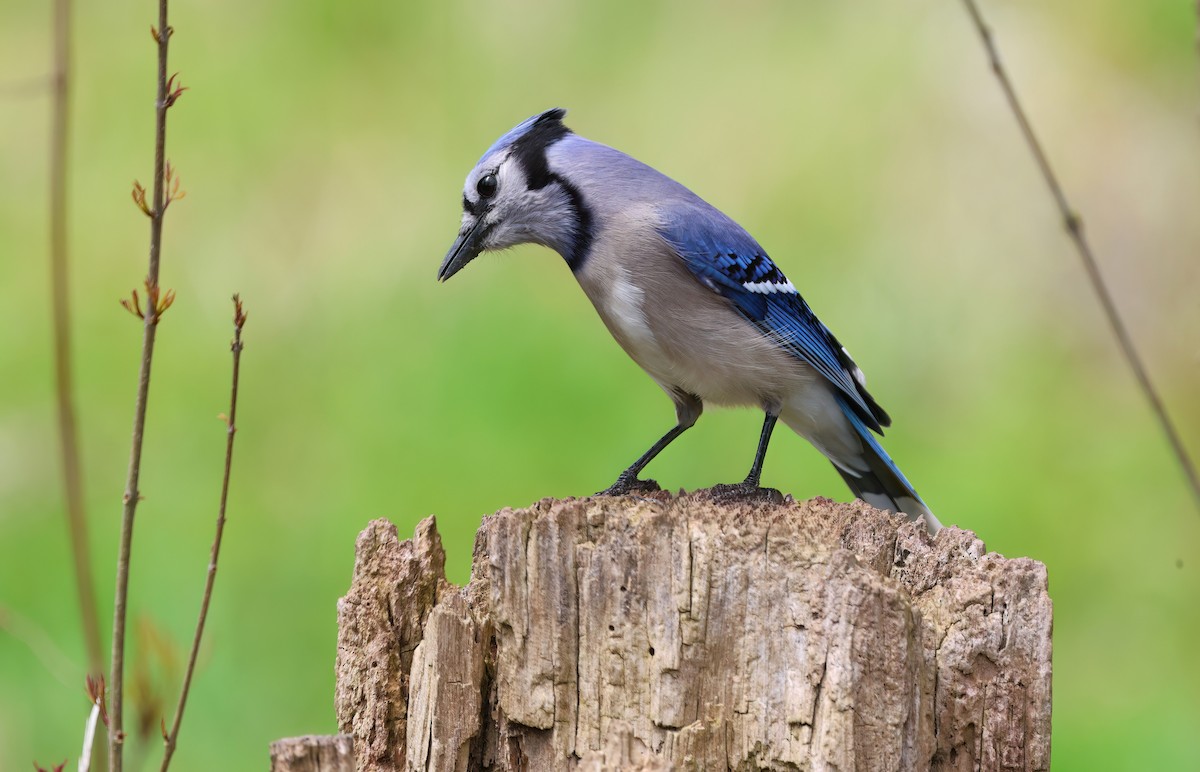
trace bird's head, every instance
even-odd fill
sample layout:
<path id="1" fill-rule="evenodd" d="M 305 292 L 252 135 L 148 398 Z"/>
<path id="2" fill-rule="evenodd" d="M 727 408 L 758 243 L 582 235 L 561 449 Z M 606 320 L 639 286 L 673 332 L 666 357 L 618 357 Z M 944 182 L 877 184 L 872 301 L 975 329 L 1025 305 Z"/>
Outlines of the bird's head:
<path id="1" fill-rule="evenodd" d="M 505 134 L 491 146 L 467 176 L 462 197 L 463 214 L 458 236 L 440 266 L 437 279 L 443 281 L 451 277 L 482 252 L 499 250 L 526 243 L 536 243 L 555 249 L 570 263 L 586 249 L 589 231 L 588 213 L 577 188 L 553 168 L 547 157 L 549 147 L 572 134 L 562 122 L 566 110 L 556 108 L 531 117 Z"/>

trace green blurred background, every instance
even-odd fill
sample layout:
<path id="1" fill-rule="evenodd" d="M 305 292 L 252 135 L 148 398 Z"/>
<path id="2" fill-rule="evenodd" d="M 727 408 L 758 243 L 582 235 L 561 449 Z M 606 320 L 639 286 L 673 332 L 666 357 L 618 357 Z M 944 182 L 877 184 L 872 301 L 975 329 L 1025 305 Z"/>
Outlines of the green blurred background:
<path id="1" fill-rule="evenodd" d="M 896 419 L 885 443 L 943 521 L 974 529 L 992 550 L 1046 562 L 1055 604 L 1054 769 L 1200 769 L 1200 518 L 1109 333 L 959 1 L 838 3 L 578 2 L 237 2 L 174 3 L 171 65 L 190 89 L 170 114 L 168 149 L 189 195 L 169 211 L 162 282 L 179 293 L 159 332 L 132 570 L 131 635 L 158 691 L 174 704 L 171 652 L 189 641 L 208 555 L 221 470 L 229 379 L 230 293 L 240 290 L 250 309 L 230 515 L 209 630 L 175 768 L 265 770 L 267 743 L 281 736 L 331 731 L 336 600 L 349 584 L 355 535 L 371 517 L 390 517 L 406 535 L 421 516 L 437 514 L 454 582 L 467 580 L 472 538 L 481 516 L 500 507 L 599 490 L 673 421 L 669 401 L 614 345 L 558 257 L 532 246 L 482 260 L 444 287 L 434 271 L 458 228 L 462 178 L 495 137 L 532 113 L 560 104 L 579 133 L 621 148 L 687 184 L 754 232 L 869 374 L 873 392 Z M 1193 3 L 1182 0 L 1011 0 L 985 3 L 1016 81 L 1088 230 L 1131 328 L 1193 453 L 1200 454 L 1200 97 Z M 76 757 L 85 711 L 81 645 L 60 492 L 50 353 L 46 216 L 49 94 L 28 80 L 49 71 L 50 8 L 39 0 L 6 0 L 0 7 L 0 602 L 0 770 Z M 127 197 L 132 179 L 150 182 L 154 56 L 151 2 L 77 4 L 71 192 L 72 302 L 85 479 L 102 619 L 108 628 L 121 496 L 127 458 L 141 327 L 116 304 L 145 275 L 147 223 Z M 740 479 L 751 457 L 760 419 L 750 411 L 712 411 L 648 471 L 672 489 Z M 788 432 L 775 440 L 764 481 L 801 497 L 848 495 L 830 465 Z M 158 762 L 156 728 L 146 757 Z"/>

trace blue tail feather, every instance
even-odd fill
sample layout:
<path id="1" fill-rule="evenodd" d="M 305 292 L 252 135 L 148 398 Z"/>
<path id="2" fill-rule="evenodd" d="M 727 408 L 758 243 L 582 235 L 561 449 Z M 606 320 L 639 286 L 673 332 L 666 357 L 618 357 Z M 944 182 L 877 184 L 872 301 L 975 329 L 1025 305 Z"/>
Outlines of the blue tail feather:
<path id="1" fill-rule="evenodd" d="M 834 464 L 836 468 L 855 495 L 875 507 L 902 513 L 914 520 L 924 517 L 926 525 L 931 533 L 936 533 L 942 526 L 870 430 L 852 408 L 838 395 L 839 405 L 861 440 L 863 447 L 863 458 L 869 467 L 867 472 L 850 472 Z"/>

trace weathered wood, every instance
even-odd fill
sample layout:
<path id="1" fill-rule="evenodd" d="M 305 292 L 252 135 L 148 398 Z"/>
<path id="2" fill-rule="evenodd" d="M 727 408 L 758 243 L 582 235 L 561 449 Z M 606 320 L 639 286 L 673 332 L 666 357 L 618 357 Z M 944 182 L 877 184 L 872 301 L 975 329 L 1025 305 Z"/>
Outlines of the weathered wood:
<path id="1" fill-rule="evenodd" d="M 922 528 L 858 502 L 717 503 L 701 492 L 679 497 L 608 497 L 544 502 L 487 517 L 477 535 L 471 582 L 459 589 L 443 580 L 444 557 L 432 517 L 419 524 L 414 540 L 400 542 L 392 525 L 376 520 L 360 535 L 354 583 L 339 607 L 337 712 L 341 729 L 354 735 L 358 770 L 575 769 L 1048 770 L 1050 741 L 1051 607 L 1043 565 L 988 553 L 974 534 L 949 527 L 932 540 Z"/>
<path id="2" fill-rule="evenodd" d="M 438 597 L 448 589 L 444 576 L 445 555 L 432 517 L 419 524 L 413 539 L 400 543 L 395 526 L 383 520 L 372 521 L 357 539 L 354 578 L 349 593 L 338 602 L 338 642 L 335 705 L 341 732 L 353 735 L 360 769 L 403 769 L 409 702 L 409 674 L 414 652 L 423 639 L 427 618 Z"/>
<path id="3" fill-rule="evenodd" d="M 270 747 L 271 763 L 271 772 L 353 772 L 355 765 L 353 750 L 353 738 L 348 735 L 316 736 L 307 736 L 281 739 L 272 743 Z"/>

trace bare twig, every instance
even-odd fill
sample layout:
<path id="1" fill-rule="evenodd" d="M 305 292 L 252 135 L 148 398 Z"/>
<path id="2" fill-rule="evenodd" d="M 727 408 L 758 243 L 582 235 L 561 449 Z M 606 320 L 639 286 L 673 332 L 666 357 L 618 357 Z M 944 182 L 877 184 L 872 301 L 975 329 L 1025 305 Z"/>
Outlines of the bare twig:
<path id="1" fill-rule="evenodd" d="M 113 772 L 121 772 L 123 763 L 123 692 L 126 615 L 130 554 L 135 512 L 141 497 L 138 486 L 152 359 L 158 322 L 173 296 L 172 292 L 160 293 L 159 276 L 163 220 L 166 208 L 165 145 L 167 111 L 181 92 L 167 76 L 168 44 L 173 31 L 168 25 L 168 0 L 158 0 L 158 26 L 150 28 L 158 48 L 154 176 L 152 207 L 146 207 L 151 220 L 149 266 L 145 283 L 148 299 L 143 318 L 143 341 L 136 400 L 129 469 L 124 497 L 115 592 L 110 686 L 112 700 L 109 727 L 109 769 Z"/>
<path id="2" fill-rule="evenodd" d="M 176 747 L 180 727 L 198 655 L 215 580 L 224 526 L 232 462 L 233 449 L 236 432 L 236 414 L 240 368 L 240 357 L 243 349 L 242 332 L 247 317 L 240 296 L 235 293 L 233 297 L 234 309 L 234 336 L 231 346 L 233 364 L 229 415 L 225 418 L 227 436 L 224 469 L 216 528 L 201 605 L 185 676 L 172 726 L 169 732 L 164 731 L 165 750 L 160 770 L 166 772 Z"/>
<path id="3" fill-rule="evenodd" d="M 51 139 L 50 198 L 50 243 L 51 295 L 58 422 L 67 525 L 72 551 L 74 572 L 89 673 L 97 675 L 103 672 L 103 659 L 90 554 L 87 523 L 83 499 L 70 351 L 71 344 L 67 236 L 67 183 L 71 54 L 71 0 L 54 0 L 54 27 L 53 109 Z"/>
<path id="4" fill-rule="evenodd" d="M 1190 486 L 1196 505 L 1200 510 L 1200 476 L 1146 369 L 1143 364 L 1106 284 L 1085 235 L 1082 217 L 1072 209 L 1041 145 L 1036 136 L 1000 58 L 993 34 L 978 8 L 975 0 L 963 0 L 986 50 L 991 68 L 997 79 L 1063 219 L 1064 225 L 1078 253 L 1122 352 L 1139 385 L 1152 409 Z"/>

